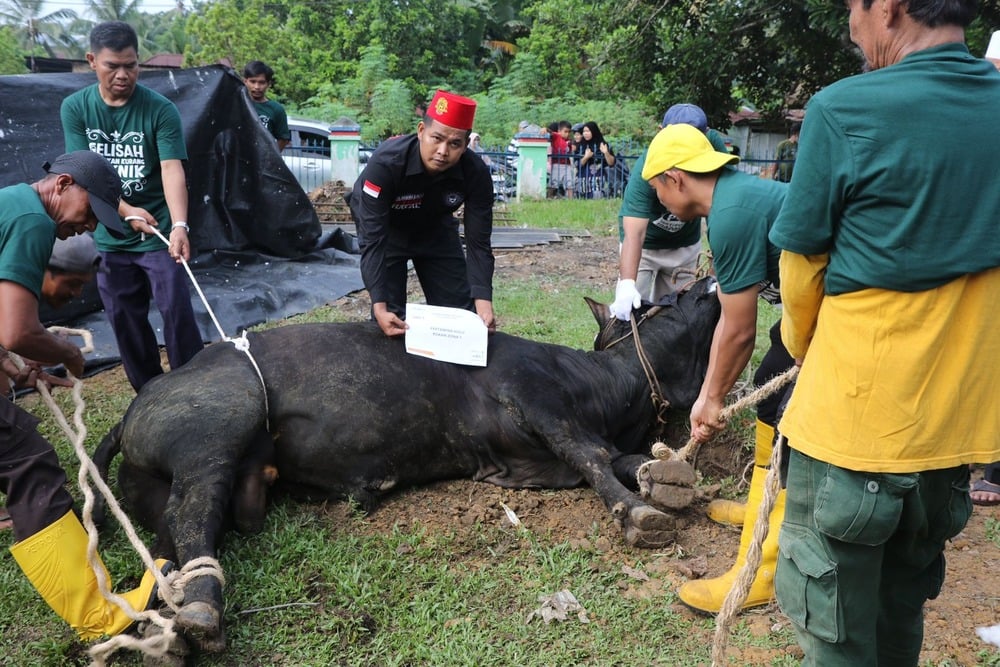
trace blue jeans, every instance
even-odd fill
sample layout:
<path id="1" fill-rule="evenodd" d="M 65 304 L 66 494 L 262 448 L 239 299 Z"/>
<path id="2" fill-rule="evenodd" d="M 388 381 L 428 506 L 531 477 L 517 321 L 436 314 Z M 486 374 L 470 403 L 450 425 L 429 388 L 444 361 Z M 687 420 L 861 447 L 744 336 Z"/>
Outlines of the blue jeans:
<path id="1" fill-rule="evenodd" d="M 805 657 L 802 665 L 822 667 L 903 667 L 917 665 L 923 637 L 923 604 L 939 594 L 944 578 L 945 566 L 943 552 L 945 542 L 963 529 L 971 515 L 968 465 L 909 474 L 869 473 L 847 470 L 812 458 L 792 449 L 789 462 L 785 516 L 779 537 L 779 560 L 774 584 L 779 605 L 792 622 Z"/>

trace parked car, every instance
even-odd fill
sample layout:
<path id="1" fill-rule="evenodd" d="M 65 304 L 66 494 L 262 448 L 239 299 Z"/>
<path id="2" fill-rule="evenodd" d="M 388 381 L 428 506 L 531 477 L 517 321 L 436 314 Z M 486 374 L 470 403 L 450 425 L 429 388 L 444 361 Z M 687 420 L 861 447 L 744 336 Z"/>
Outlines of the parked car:
<path id="1" fill-rule="evenodd" d="M 289 118 L 288 123 L 291 134 L 291 140 L 282 153 L 283 158 L 293 175 L 305 191 L 309 192 L 331 180 L 332 172 L 331 150 L 329 140 L 330 124 L 323 121 L 298 118 Z M 359 147 L 359 173 L 364 168 L 373 149 L 369 147 Z"/>
<path id="2" fill-rule="evenodd" d="M 291 134 L 291 140 L 282 153 L 282 157 L 295 178 L 307 193 L 329 181 L 332 173 L 331 150 L 329 140 L 330 125 L 323 121 L 295 118 L 288 118 L 288 124 Z"/>

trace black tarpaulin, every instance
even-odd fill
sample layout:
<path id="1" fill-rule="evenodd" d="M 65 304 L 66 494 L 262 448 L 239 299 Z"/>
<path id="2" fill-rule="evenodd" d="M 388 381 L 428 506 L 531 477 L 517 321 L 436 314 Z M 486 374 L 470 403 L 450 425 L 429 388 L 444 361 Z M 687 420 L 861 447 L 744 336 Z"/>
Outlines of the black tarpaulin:
<path id="1" fill-rule="evenodd" d="M 186 166 L 192 249 L 190 266 L 225 334 L 233 337 L 245 327 L 305 311 L 363 287 L 357 259 L 349 236 L 324 234 L 313 206 L 285 165 L 272 140 L 253 111 L 242 82 L 231 69 L 219 65 L 193 69 L 143 71 L 138 81 L 174 101 L 181 115 L 188 154 Z M 43 178 L 42 164 L 65 151 L 59 109 L 64 97 L 95 81 L 93 73 L 0 76 L 0 187 Z M 92 330 L 98 350 L 87 358 L 89 363 L 105 365 L 119 356 L 93 288 L 81 299 L 57 312 L 42 308 L 42 320 Z M 192 300 L 205 342 L 219 339 L 219 333 L 192 285 Z M 150 318 L 161 342 L 162 322 L 154 306 Z"/>

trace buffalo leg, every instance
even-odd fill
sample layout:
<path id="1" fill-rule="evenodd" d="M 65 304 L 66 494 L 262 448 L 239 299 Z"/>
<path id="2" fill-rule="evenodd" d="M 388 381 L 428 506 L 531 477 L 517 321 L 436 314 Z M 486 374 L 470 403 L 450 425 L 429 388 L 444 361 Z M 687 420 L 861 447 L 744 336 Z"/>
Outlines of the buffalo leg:
<path id="1" fill-rule="evenodd" d="M 211 469 L 202 468 L 175 476 L 166 510 L 167 521 L 176 546 L 179 562 L 184 564 L 201 557 L 216 557 L 223 534 L 224 523 L 229 507 L 237 467 L 235 462 L 216 463 Z M 221 581 L 208 573 L 191 579 L 185 587 L 183 603 L 177 616 L 177 624 L 206 652 L 220 652 L 226 648 L 223 621 L 224 604 Z"/>
<path id="2" fill-rule="evenodd" d="M 615 451 L 610 444 L 582 430 L 577 430 L 568 436 L 564 433 L 552 432 L 548 434 L 551 450 L 581 474 L 602 499 L 611 512 L 616 524 L 622 531 L 624 540 L 631 546 L 650 548 L 661 547 L 674 541 L 676 534 L 676 522 L 675 518 L 650 506 L 624 486 L 616 474 L 609 451 Z"/>

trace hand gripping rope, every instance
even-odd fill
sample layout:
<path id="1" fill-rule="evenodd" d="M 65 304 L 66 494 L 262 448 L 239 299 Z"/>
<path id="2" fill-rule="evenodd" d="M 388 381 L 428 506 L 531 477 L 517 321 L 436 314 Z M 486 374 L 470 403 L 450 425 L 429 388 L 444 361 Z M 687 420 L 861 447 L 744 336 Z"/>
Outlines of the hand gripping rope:
<path id="1" fill-rule="evenodd" d="M 94 493 L 90 483 L 97 487 L 147 569 L 154 575 L 158 585 L 158 595 L 176 615 L 183 600 L 183 589 L 187 582 L 197 576 L 214 576 L 224 585 L 224 577 L 217 560 L 205 557 L 189 562 L 181 570 L 163 574 L 155 564 L 154 560 L 87 453 L 84 444 L 87 432 L 82 416 L 85 405 L 82 396 L 82 381 L 67 372 L 67 377 L 73 382 L 74 430 L 53 398 L 44 381 L 38 380 L 36 388 L 70 441 L 81 464 L 78 476 L 78 483 L 84 496 L 82 521 L 88 535 L 87 558 L 97 578 L 99 591 L 105 599 L 121 608 L 127 616 L 138 622 L 146 622 L 159 627 L 159 634 L 150 634 L 141 639 L 127 634 L 121 634 L 91 647 L 92 667 L 104 667 L 112 654 L 122 648 L 139 651 L 153 658 L 161 659 L 167 656 L 176 638 L 173 618 L 164 616 L 154 609 L 137 612 L 127 601 L 110 590 L 105 569 L 101 566 L 97 556 L 98 532 L 93 519 Z M 94 350 L 90 331 L 51 327 L 50 331 L 57 334 L 78 335 L 84 338 L 83 353 Z M 5 352 L 19 369 L 24 367 L 24 361 L 15 353 Z"/>
<path id="2" fill-rule="evenodd" d="M 762 545 L 769 531 L 769 517 L 780 489 L 779 479 L 782 453 L 785 438 L 779 434 L 779 440 L 772 452 L 769 470 L 765 479 L 764 494 L 758 510 L 751 541 L 744 564 L 733 583 L 716 618 L 716 627 L 712 649 L 712 667 L 722 667 L 725 663 L 725 651 L 731 626 L 750 590 L 762 557 Z M 742 410 L 755 405 L 776 392 L 795 378 L 799 370 L 799 366 L 793 366 L 786 371 L 722 410 L 719 417 L 724 422 Z M 682 462 L 694 461 L 701 444 L 692 437 L 680 450 L 674 450 L 661 441 L 652 445 L 652 455 L 659 460 Z M 647 468 L 654 462 L 650 460 L 642 464 L 636 474 L 641 488 L 644 481 L 651 479 Z"/>

